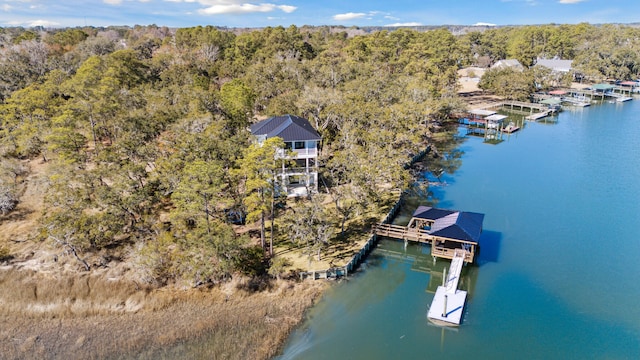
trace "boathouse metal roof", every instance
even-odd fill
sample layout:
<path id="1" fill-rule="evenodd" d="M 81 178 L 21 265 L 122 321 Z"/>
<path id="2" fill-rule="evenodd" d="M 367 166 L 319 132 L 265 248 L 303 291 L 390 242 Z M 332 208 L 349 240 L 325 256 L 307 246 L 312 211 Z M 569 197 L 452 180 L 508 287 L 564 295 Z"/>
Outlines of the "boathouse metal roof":
<path id="1" fill-rule="evenodd" d="M 414 212 L 413 217 L 418 218 L 430 220 L 435 220 L 451 214 L 456 211 L 435 208 L 426 206 L 419 206 Z"/>
<path id="2" fill-rule="evenodd" d="M 639 83 L 635 81 L 624 81 L 620 83 L 620 85 L 625 86 L 630 86 L 634 87 L 639 85 Z"/>
<path id="3" fill-rule="evenodd" d="M 599 84 L 595 84 L 591 87 L 595 90 L 598 91 L 602 91 L 611 90 L 615 88 L 615 86 L 610 84 L 607 84 L 601 83 Z"/>
<path id="4" fill-rule="evenodd" d="M 251 125 L 250 130 L 253 135 L 266 135 L 267 138 L 278 137 L 282 138 L 285 142 L 311 140 L 320 140 L 321 138 L 320 134 L 312 127 L 308 120 L 294 115 L 287 115 L 272 117 Z"/>
<path id="5" fill-rule="evenodd" d="M 473 109 L 469 111 L 470 114 L 480 116 L 489 116 L 497 113 L 495 111 L 483 109 Z"/>
<path id="6" fill-rule="evenodd" d="M 498 114 L 494 114 L 487 117 L 486 116 L 486 120 L 494 122 L 499 122 L 507 118 L 509 116 Z"/>
<path id="7" fill-rule="evenodd" d="M 540 102 L 541 104 L 552 105 L 557 105 L 562 103 L 562 100 L 558 98 L 548 98 L 541 101 Z"/>
<path id="8" fill-rule="evenodd" d="M 468 241 L 478 243 L 482 229 L 484 214 L 469 212 L 464 212 L 434 208 L 425 206 L 419 206 L 414 213 L 412 217 L 430 220 L 434 222 L 429 232 L 432 235 L 457 240 Z"/>

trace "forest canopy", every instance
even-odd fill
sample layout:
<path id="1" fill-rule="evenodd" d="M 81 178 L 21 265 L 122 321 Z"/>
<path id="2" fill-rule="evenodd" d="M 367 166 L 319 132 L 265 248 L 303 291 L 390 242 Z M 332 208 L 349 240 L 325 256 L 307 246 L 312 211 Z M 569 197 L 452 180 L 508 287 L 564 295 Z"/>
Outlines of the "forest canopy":
<path id="1" fill-rule="evenodd" d="M 577 24 L 490 28 L 455 36 L 445 28 L 421 32 L 405 29 L 367 33 L 339 27 L 281 27 L 236 31 L 209 26 L 177 29 L 155 26 L 55 29 L 0 28 L 0 214 L 8 213 L 18 205 L 20 182 L 30 172 L 24 161 L 37 158 L 47 165 L 47 188 L 38 239 L 81 253 L 129 247 L 147 272 L 148 281 L 162 284 L 183 279 L 198 282 L 227 277 L 235 271 L 262 272 L 262 254 L 247 235 L 237 232 L 228 216 L 230 209 L 250 213 L 260 206 L 268 211 L 273 207 L 248 201 L 259 190 L 246 184 L 254 175 L 246 160 L 255 156 L 247 126 L 270 115 L 294 114 L 307 118 L 322 136 L 321 177 L 335 204 L 335 216 L 318 218 L 342 224 L 351 213 L 379 201 L 380 188 L 404 189 L 411 177 L 404 165 L 410 157 L 426 147 L 439 125 L 465 106 L 457 94 L 457 70 L 468 65 L 489 65 L 501 59 L 515 58 L 528 68 L 539 58 L 574 59 L 573 68 L 591 79 L 636 79 L 640 70 L 640 29 L 625 26 Z M 527 95 L 537 76 L 527 71 L 518 76 L 516 92 Z M 312 202 L 304 211 L 321 211 Z"/>

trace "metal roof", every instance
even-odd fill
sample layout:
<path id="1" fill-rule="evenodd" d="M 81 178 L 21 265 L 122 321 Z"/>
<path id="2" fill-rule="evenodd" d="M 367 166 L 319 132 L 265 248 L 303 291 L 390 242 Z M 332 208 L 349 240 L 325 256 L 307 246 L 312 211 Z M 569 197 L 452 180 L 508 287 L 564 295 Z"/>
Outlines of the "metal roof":
<path id="1" fill-rule="evenodd" d="M 562 100 L 557 98 L 548 98 L 541 101 L 539 102 L 542 104 L 550 105 L 554 105 L 561 104 L 562 102 Z"/>
<path id="2" fill-rule="evenodd" d="M 604 90 L 602 91 L 610 90 L 615 88 L 615 86 L 613 85 L 601 83 L 600 84 L 596 84 L 591 87 L 595 90 Z"/>
<path id="3" fill-rule="evenodd" d="M 514 68 L 518 70 L 524 70 L 524 66 L 516 59 L 501 59 L 503 60 L 499 60 L 490 67 L 494 69 Z"/>
<path id="4" fill-rule="evenodd" d="M 419 206 L 414 212 L 413 217 L 418 218 L 430 220 L 435 220 L 441 218 L 450 214 L 455 211 L 434 208 L 426 206 Z"/>
<path id="5" fill-rule="evenodd" d="M 550 59 L 538 59 L 535 66 L 543 66 L 551 69 L 555 71 L 566 72 L 570 71 L 572 68 L 572 64 L 573 60 Z"/>
<path id="6" fill-rule="evenodd" d="M 481 109 L 474 109 L 469 111 L 470 114 L 481 116 L 487 116 L 491 115 L 496 114 L 496 111 Z"/>
<path id="7" fill-rule="evenodd" d="M 447 238 L 454 240 L 460 240 L 478 243 L 482 229 L 484 214 L 469 212 L 462 212 L 442 209 L 438 209 L 425 206 L 419 206 L 414 213 L 412 217 L 432 220 L 434 222 L 429 231 L 431 235 Z"/>
<path id="8" fill-rule="evenodd" d="M 287 114 L 287 115 L 272 117 L 251 125 L 250 130 L 253 135 L 266 135 L 267 138 L 276 137 L 276 136 L 282 138 L 285 142 L 311 140 L 320 140 L 321 138 L 319 134 L 312 126 L 307 119 L 292 115 Z"/>
<path id="9" fill-rule="evenodd" d="M 498 122 L 503 120 L 507 118 L 509 116 L 497 114 L 494 114 L 487 117 L 486 116 L 486 120 L 490 121 L 494 121 Z"/>

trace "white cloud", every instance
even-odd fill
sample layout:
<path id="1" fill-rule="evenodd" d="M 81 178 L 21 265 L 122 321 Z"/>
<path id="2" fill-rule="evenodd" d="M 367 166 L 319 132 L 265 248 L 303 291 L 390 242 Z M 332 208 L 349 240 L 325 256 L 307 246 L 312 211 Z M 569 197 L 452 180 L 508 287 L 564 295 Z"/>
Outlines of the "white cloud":
<path id="1" fill-rule="evenodd" d="M 387 27 L 393 27 L 412 26 L 421 26 L 424 24 L 417 22 L 408 22 L 404 23 L 397 23 L 384 25 Z"/>
<path id="2" fill-rule="evenodd" d="M 481 22 L 477 22 L 477 23 L 473 25 L 476 26 L 491 26 L 489 27 L 497 26 L 496 24 L 492 23 Z"/>
<path id="3" fill-rule="evenodd" d="M 3 4 L 2 6 L 2 10 L 6 12 L 10 12 L 12 10 L 12 6 L 7 4 Z"/>
<path id="4" fill-rule="evenodd" d="M 560 0 L 559 3 L 562 4 L 572 4 L 579 3 L 584 1 L 586 0 Z"/>
<path id="5" fill-rule="evenodd" d="M 227 3 L 225 4 L 216 4 L 203 9 L 198 10 L 199 14 L 209 15 L 232 14 L 240 14 L 260 12 L 271 12 L 277 9 L 287 13 L 290 13 L 296 10 L 297 8 L 293 6 L 269 4 L 265 3 L 256 5 L 248 3 L 238 4 Z"/>
<path id="6" fill-rule="evenodd" d="M 365 13 L 358 13 L 348 12 L 350 13 L 338 14 L 334 15 L 332 19 L 339 21 L 343 21 L 357 19 L 367 16 L 367 14 Z"/>
<path id="7" fill-rule="evenodd" d="M 122 3 L 122 0 L 103 0 L 104 3 L 111 5 L 118 5 Z"/>
<path id="8" fill-rule="evenodd" d="M 285 13 L 290 13 L 294 12 L 297 8 L 298 7 L 286 5 L 282 5 L 277 7 Z"/>
<path id="9" fill-rule="evenodd" d="M 61 24 L 56 22 L 45 20 L 34 20 L 29 22 L 28 21 L 28 26 L 31 27 L 39 26 L 48 27 L 53 27 L 58 26 Z"/>
<path id="10" fill-rule="evenodd" d="M 278 5 L 270 3 L 263 3 L 253 0 L 163 0 L 168 2 L 185 3 L 198 3 L 204 7 L 198 10 L 198 13 L 202 15 L 240 14 L 254 13 L 259 12 L 272 12 L 278 10 L 282 11 L 286 13 L 291 13 L 298 9 L 296 6 L 286 5 Z M 121 0 L 102 0 L 105 1 L 123 1 Z M 148 0 L 138 0 L 141 1 L 150 1 Z"/>

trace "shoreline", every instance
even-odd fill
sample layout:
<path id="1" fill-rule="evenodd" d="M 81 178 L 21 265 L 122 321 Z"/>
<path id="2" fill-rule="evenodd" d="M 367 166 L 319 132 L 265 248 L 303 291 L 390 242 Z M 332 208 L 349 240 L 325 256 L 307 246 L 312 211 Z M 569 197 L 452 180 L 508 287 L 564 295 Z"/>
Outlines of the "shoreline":
<path id="1" fill-rule="evenodd" d="M 37 295 L 48 279 L 36 274 L 23 274 L 3 269 L 0 273 L 0 284 L 5 290 L 25 284 L 27 289 L 12 296 L 25 298 L 20 312 L 6 291 L 0 297 L 0 345 L 0 351 L 6 359 L 39 358 L 151 358 L 165 357 L 172 352 L 182 356 L 193 354 L 200 358 L 267 359 L 276 355 L 294 327 L 300 323 L 306 310 L 316 302 L 329 285 L 325 282 L 296 282 L 289 280 L 275 280 L 257 284 L 248 279 L 236 280 L 215 287 L 180 290 L 173 288 L 151 289 L 136 289 L 123 282 L 113 282 L 111 290 L 119 294 L 112 299 L 122 306 L 105 309 L 97 299 L 103 294 L 94 294 L 81 287 L 95 280 L 73 274 L 65 274 L 56 285 L 65 284 L 57 299 Z M 75 290 L 78 296 L 70 298 L 61 294 Z M 83 303 L 87 306 L 84 313 L 74 306 Z M 127 310 L 127 306 L 135 303 L 139 306 Z M 34 285 L 24 283 L 32 280 Z"/>
<path id="2" fill-rule="evenodd" d="M 128 282 L 126 272 L 118 274 L 115 281 L 113 270 L 89 274 L 72 271 L 53 271 L 42 273 L 28 267 L 21 269 L 5 267 L 0 270 L 0 285 L 5 289 L 15 288 L 21 290 L 0 295 L 1 330 L 0 335 L 1 351 L 8 359 L 30 357 L 48 358 L 161 357 L 173 353 L 177 355 L 192 354 L 198 357 L 210 357 L 270 359 L 281 351 L 290 334 L 302 321 L 306 313 L 332 284 L 325 281 L 272 280 L 267 284 L 253 284 L 249 279 L 237 280 L 210 288 L 180 289 L 174 286 L 155 289 L 142 289 L 134 282 Z M 76 267 L 65 260 L 67 270 Z M 471 95 L 467 102 L 476 97 Z"/>

